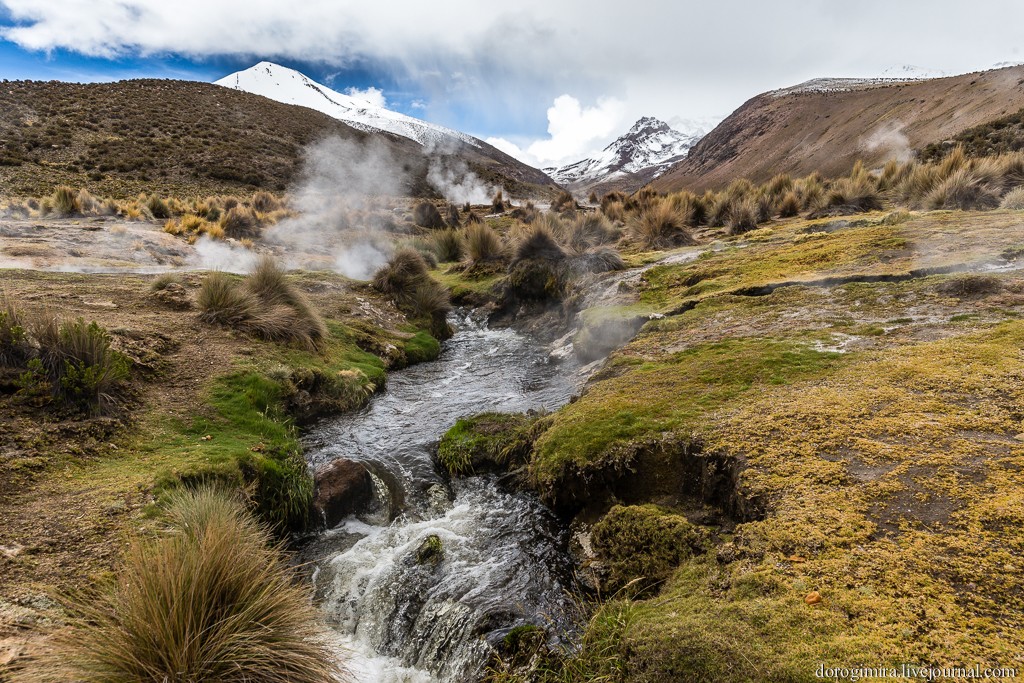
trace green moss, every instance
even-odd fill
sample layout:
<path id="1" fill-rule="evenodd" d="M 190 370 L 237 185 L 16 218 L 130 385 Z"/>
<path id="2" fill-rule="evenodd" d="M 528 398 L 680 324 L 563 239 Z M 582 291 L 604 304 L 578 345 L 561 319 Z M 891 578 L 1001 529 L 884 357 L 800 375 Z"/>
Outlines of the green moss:
<path id="1" fill-rule="evenodd" d="M 602 587 L 605 594 L 620 594 L 625 588 L 632 594 L 642 594 L 655 588 L 670 575 L 673 569 L 695 552 L 703 552 L 706 539 L 706 531 L 690 523 L 684 516 L 654 505 L 626 506 L 617 505 L 594 526 L 592 536 L 594 548 L 608 567 L 608 576 Z"/>
<path id="2" fill-rule="evenodd" d="M 423 541 L 416 552 L 416 560 L 418 564 L 426 564 L 437 565 L 443 558 L 443 545 L 439 536 L 432 534 Z"/>
<path id="3" fill-rule="evenodd" d="M 403 349 L 409 364 L 413 364 L 435 360 L 440 354 L 441 349 L 440 342 L 426 331 L 422 330 L 417 332 L 411 337 L 404 341 Z"/>
<path id="4" fill-rule="evenodd" d="M 486 413 L 460 420 L 443 435 L 438 446 L 438 460 L 447 471 L 455 476 L 493 469 L 501 469 L 526 462 L 535 438 L 537 417 L 520 414 Z"/>
<path id="5" fill-rule="evenodd" d="M 670 432 L 689 433 L 700 429 L 705 419 L 716 410 L 726 407 L 740 395 L 763 386 L 781 384 L 823 373 L 842 361 L 840 354 L 815 350 L 806 340 L 782 339 L 733 339 L 700 345 L 655 361 L 616 356 L 611 362 L 614 378 L 594 383 L 579 400 L 565 407 L 552 416 L 551 425 L 537 440 L 531 465 L 531 475 L 542 491 L 553 491 L 560 486 L 559 479 L 574 470 L 584 472 L 616 466 L 621 445 Z"/>

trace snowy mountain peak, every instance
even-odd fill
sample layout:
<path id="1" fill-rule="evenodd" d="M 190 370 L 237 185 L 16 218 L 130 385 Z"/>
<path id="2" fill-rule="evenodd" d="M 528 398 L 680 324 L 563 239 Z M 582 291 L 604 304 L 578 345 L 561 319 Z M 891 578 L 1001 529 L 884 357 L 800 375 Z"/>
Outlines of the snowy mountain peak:
<path id="1" fill-rule="evenodd" d="M 686 134 L 672 128 L 665 122 L 653 117 L 642 117 L 623 135 L 611 143 L 601 152 L 593 156 L 557 169 L 544 169 L 547 173 L 559 183 L 579 187 L 588 186 L 634 174 L 643 174 L 645 181 L 658 176 L 671 165 L 683 158 L 700 136 Z"/>
<path id="2" fill-rule="evenodd" d="M 427 147 L 446 146 L 463 143 L 479 148 L 480 141 L 469 135 L 390 110 L 361 98 L 341 93 L 314 81 L 298 71 L 267 61 L 261 61 L 252 67 L 217 80 L 214 84 L 263 96 L 280 102 L 307 107 L 319 111 L 360 129 L 372 132 L 385 131 L 409 138 Z"/>

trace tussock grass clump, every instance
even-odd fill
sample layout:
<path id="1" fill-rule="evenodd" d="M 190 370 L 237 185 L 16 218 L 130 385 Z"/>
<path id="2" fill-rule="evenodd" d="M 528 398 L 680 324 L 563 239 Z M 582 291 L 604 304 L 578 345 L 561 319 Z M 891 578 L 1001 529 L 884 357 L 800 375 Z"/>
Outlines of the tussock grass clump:
<path id="1" fill-rule="evenodd" d="M 687 227 L 688 216 L 673 208 L 670 202 L 661 201 L 652 204 L 631 218 L 627 225 L 628 233 L 630 238 L 647 248 L 654 249 L 678 246 L 695 243 Z"/>
<path id="2" fill-rule="evenodd" d="M 433 203 L 425 200 L 419 202 L 414 206 L 413 213 L 413 219 L 416 225 L 428 229 L 438 229 L 446 227 L 445 221 L 441 214 Z"/>
<path id="3" fill-rule="evenodd" d="M 465 237 L 466 253 L 470 261 L 477 263 L 502 259 L 504 255 L 504 248 L 500 237 L 497 232 L 484 223 L 479 223 L 466 226 Z"/>
<path id="4" fill-rule="evenodd" d="M 11 300 L 5 297 L 0 297 L 0 366 L 16 368 L 24 367 L 34 354 L 35 350 L 29 337 L 27 323 L 23 314 L 19 311 Z"/>
<path id="5" fill-rule="evenodd" d="M 258 239 L 262 233 L 262 227 L 256 213 L 250 208 L 236 203 L 221 216 L 220 226 L 226 236 L 235 239 Z"/>
<path id="6" fill-rule="evenodd" d="M 464 245 L 462 236 L 459 231 L 450 228 L 448 229 L 434 232 L 430 237 L 433 251 L 437 258 L 438 262 L 443 263 L 454 262 L 458 261 L 463 257 L 464 249 Z"/>
<path id="7" fill-rule="evenodd" d="M 327 329 L 322 319 L 301 291 L 288 281 L 286 274 L 271 257 L 262 257 L 246 280 L 242 281 L 223 273 L 211 273 L 204 281 L 200 289 L 197 302 L 200 309 L 200 319 L 208 323 L 229 327 L 264 339 L 289 343 L 311 350 L 319 349 L 327 335 Z"/>
<path id="8" fill-rule="evenodd" d="M 999 208 L 1015 210 L 1024 210 L 1024 186 L 1019 186 L 1010 190 L 1002 199 Z"/>
<path id="9" fill-rule="evenodd" d="M 958 168 L 943 180 L 937 183 L 934 187 L 925 197 L 923 203 L 927 209 L 958 209 L 962 210 L 977 209 L 990 209 L 999 205 L 1000 201 L 999 196 L 991 186 L 984 182 L 980 176 L 966 168 Z"/>
<path id="10" fill-rule="evenodd" d="M 506 210 L 506 205 L 504 200 L 502 191 L 498 190 L 492 199 L 491 207 L 492 213 L 497 214 L 502 213 Z"/>
<path id="11" fill-rule="evenodd" d="M 842 178 L 834 182 L 819 202 L 818 210 L 824 212 L 831 209 L 854 212 L 865 212 L 883 209 L 881 198 L 870 176 L 865 172 L 849 178 Z"/>
<path id="12" fill-rule="evenodd" d="M 542 260 L 556 262 L 564 260 L 566 256 L 551 230 L 544 222 L 536 222 L 530 226 L 515 247 L 513 263 L 529 260 Z"/>
<path id="13" fill-rule="evenodd" d="M 24 369 L 17 382 L 19 397 L 37 405 L 46 405 L 56 400 L 67 408 L 95 413 L 106 413 L 115 409 L 129 372 L 130 363 L 126 356 L 112 348 L 110 334 L 95 322 L 86 323 L 82 318 L 64 321 L 46 312 L 25 316 L 8 303 L 0 316 L 0 358 L 10 366 Z"/>
<path id="14" fill-rule="evenodd" d="M 779 203 L 779 216 L 783 218 L 793 217 L 799 214 L 801 207 L 800 199 L 794 191 L 787 191 Z"/>
<path id="15" fill-rule="evenodd" d="M 60 216 L 69 216 L 78 213 L 80 209 L 77 199 L 77 193 L 71 187 L 65 186 L 58 186 L 50 197 L 52 211 Z"/>
<path id="16" fill-rule="evenodd" d="M 156 277 L 150 285 L 150 291 L 161 291 L 166 289 L 172 285 L 180 285 L 182 282 L 181 278 L 177 273 L 167 272 Z"/>
<path id="17" fill-rule="evenodd" d="M 282 202 L 274 195 L 267 191 L 259 191 L 254 193 L 251 200 L 251 204 L 254 209 L 261 213 L 270 213 L 282 209 Z"/>
<path id="18" fill-rule="evenodd" d="M 574 211 L 579 208 L 579 207 L 573 195 L 569 192 L 563 189 L 555 198 L 551 205 L 551 212 L 560 213 Z"/>
<path id="19" fill-rule="evenodd" d="M 215 272 L 207 276 L 204 280 L 198 294 L 197 303 L 200 309 L 200 319 L 208 323 L 222 325 L 228 327 L 237 327 L 254 316 L 259 302 L 249 291 L 239 285 L 238 281 L 228 274 Z"/>
<path id="20" fill-rule="evenodd" d="M 447 207 L 447 213 L 446 222 L 450 228 L 458 228 L 461 224 L 460 213 L 458 208 L 454 203 L 449 203 Z"/>
<path id="21" fill-rule="evenodd" d="M 712 200 L 708 208 L 707 223 L 709 227 L 724 227 L 729 218 L 732 202 L 729 196 L 724 193 L 717 193 Z"/>
<path id="22" fill-rule="evenodd" d="M 591 212 L 578 216 L 566 225 L 563 240 L 564 246 L 574 253 L 581 253 L 587 249 L 616 241 L 619 236 L 619 232 L 603 214 L 596 212 Z"/>
<path id="23" fill-rule="evenodd" d="M 606 203 L 602 201 L 601 213 L 605 215 L 609 221 L 620 223 L 624 222 L 626 217 L 625 207 L 623 202 L 612 202 Z"/>
<path id="24" fill-rule="evenodd" d="M 451 309 L 450 299 L 447 289 L 429 276 L 427 264 L 417 250 L 409 248 L 402 248 L 395 252 L 391 259 L 374 274 L 372 285 L 376 290 L 389 295 L 398 307 L 416 320 L 425 322 L 434 336 L 442 339 L 450 336 L 451 332 L 446 319 Z"/>
<path id="25" fill-rule="evenodd" d="M 167 219 L 171 217 L 172 213 L 166 201 L 156 195 L 151 195 L 146 200 L 144 205 L 154 219 Z"/>
<path id="26" fill-rule="evenodd" d="M 135 681 L 249 681 L 255 683 L 331 683 L 340 680 L 335 656 L 318 636 L 318 617 L 306 588 L 296 581 L 285 560 L 282 547 L 273 543 L 270 532 L 256 522 L 238 499 L 211 488 L 172 494 L 167 510 L 169 529 L 157 537 L 133 541 L 124 555 L 115 580 L 79 596 L 68 605 L 73 627 L 56 633 L 51 654 L 44 658 L 40 680 Z"/>
<path id="27" fill-rule="evenodd" d="M 756 229 L 758 222 L 758 208 L 757 201 L 750 198 L 738 200 L 733 202 L 729 211 L 728 225 L 730 234 L 737 235 Z"/>

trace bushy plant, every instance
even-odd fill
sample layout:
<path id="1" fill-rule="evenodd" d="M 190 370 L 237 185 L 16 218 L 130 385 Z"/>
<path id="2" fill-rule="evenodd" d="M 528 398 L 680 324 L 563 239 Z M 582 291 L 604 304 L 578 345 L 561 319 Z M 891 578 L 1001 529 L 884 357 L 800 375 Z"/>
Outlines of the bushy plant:
<path id="1" fill-rule="evenodd" d="M 958 209 L 962 210 L 977 209 L 990 209 L 999 205 L 1000 199 L 996 191 L 976 174 L 964 167 L 956 170 L 943 180 L 937 183 L 925 197 L 923 201 L 925 207 L 929 209 Z"/>
<path id="2" fill-rule="evenodd" d="M 758 208 L 756 199 L 751 198 L 745 198 L 734 201 L 730 209 L 728 223 L 729 233 L 733 235 L 739 235 L 757 228 Z"/>
<path id="3" fill-rule="evenodd" d="M 445 263 L 458 261 L 462 258 L 464 250 L 464 245 L 462 237 L 458 230 L 449 228 L 449 229 L 437 231 L 431 234 L 431 247 L 439 263 Z"/>
<path id="4" fill-rule="evenodd" d="M 433 203 L 425 200 L 417 203 L 413 210 L 413 219 L 416 225 L 424 228 L 433 229 L 438 229 L 446 227 L 445 221 L 441 214 Z"/>
<path id="5" fill-rule="evenodd" d="M 60 216 L 69 216 L 79 212 L 79 206 L 77 200 L 77 193 L 72 188 L 65 186 L 58 186 L 50 197 L 51 202 L 50 206 L 55 213 Z"/>
<path id="6" fill-rule="evenodd" d="M 278 210 L 282 208 L 282 203 L 276 196 L 269 192 L 265 191 L 259 191 L 253 194 L 251 202 L 252 207 L 257 211 L 263 213 L 270 213 Z"/>
<path id="7" fill-rule="evenodd" d="M 484 223 L 468 225 L 465 229 L 465 240 L 467 256 L 473 262 L 482 262 L 502 259 L 504 251 L 500 236 L 494 230 Z"/>
<path id="8" fill-rule="evenodd" d="M 30 338 L 25 318 L 10 300 L 5 297 L 0 297 L 0 367 L 21 368 L 36 354 Z"/>
<path id="9" fill-rule="evenodd" d="M 171 217 L 171 212 L 167 204 L 163 199 L 156 195 L 150 195 L 146 201 L 145 205 L 154 219 L 166 219 Z"/>
<path id="10" fill-rule="evenodd" d="M 551 204 L 551 211 L 558 213 L 577 210 L 578 206 L 576 201 L 572 194 L 565 190 L 562 189 Z"/>
<path id="11" fill-rule="evenodd" d="M 801 203 L 797 195 L 794 191 L 788 191 L 782 198 L 779 205 L 779 216 L 783 218 L 794 217 L 801 211 Z"/>
<path id="12" fill-rule="evenodd" d="M 685 245 L 695 243 L 687 227 L 687 216 L 672 207 L 670 202 L 658 201 L 631 217 L 627 224 L 628 233 L 631 238 L 646 248 L 655 249 Z"/>
<path id="13" fill-rule="evenodd" d="M 491 208 L 493 213 L 503 213 L 506 207 L 502 191 L 498 190 L 492 199 Z"/>
<path id="14" fill-rule="evenodd" d="M 1001 209 L 1024 210 L 1024 186 L 1019 186 L 1010 190 L 1002 199 L 1000 206 Z"/>
<path id="15" fill-rule="evenodd" d="M 56 633 L 51 651 L 41 662 L 40 680 L 135 681 L 249 681 L 253 683 L 332 683 L 340 679 L 336 656 L 319 636 L 317 612 L 304 585 L 296 581 L 279 545 L 275 545 L 268 530 L 258 524 L 238 499 L 209 487 L 173 494 L 166 510 L 170 528 L 156 537 L 136 540 L 129 546 L 114 579 L 68 603 L 72 627 Z"/>
<path id="16" fill-rule="evenodd" d="M 251 208 L 242 206 L 237 204 L 228 210 L 221 216 L 220 225 L 227 237 L 238 239 L 248 238 L 253 239 L 259 238 L 262 233 L 262 227 L 255 213 Z"/>
<path id="17" fill-rule="evenodd" d="M 451 335 L 446 315 L 452 310 L 447 289 L 429 277 L 427 265 L 423 258 L 415 249 L 404 248 L 397 251 L 388 262 L 375 273 L 371 285 L 379 291 L 389 295 L 398 307 L 414 319 L 425 322 L 434 336 L 440 338 L 446 338 Z"/>

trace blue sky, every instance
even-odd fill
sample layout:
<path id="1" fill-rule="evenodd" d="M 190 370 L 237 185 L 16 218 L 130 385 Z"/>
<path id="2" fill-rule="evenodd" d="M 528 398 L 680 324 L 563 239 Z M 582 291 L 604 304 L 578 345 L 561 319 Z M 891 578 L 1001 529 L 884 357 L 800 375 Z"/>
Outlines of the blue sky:
<path id="1" fill-rule="evenodd" d="M 951 74 L 989 68 L 1000 62 L 1024 61 L 1024 4 L 1013 0 L 862 0 L 852 4 L 823 0 L 778 0 L 768 3 L 739 0 L 696 1 L 520 0 L 510 6 L 494 6 L 471 0 L 365 2 L 361 0 L 175 0 L 0 0 L 0 78 L 102 81 L 141 77 L 178 78 L 211 81 L 265 59 L 293 68 L 337 90 L 380 88 L 392 109 L 484 137 L 538 167 L 570 162 L 600 149 L 642 116 L 657 116 L 682 129 L 707 127 L 758 93 L 822 76 L 874 76 L 906 64 Z"/>

